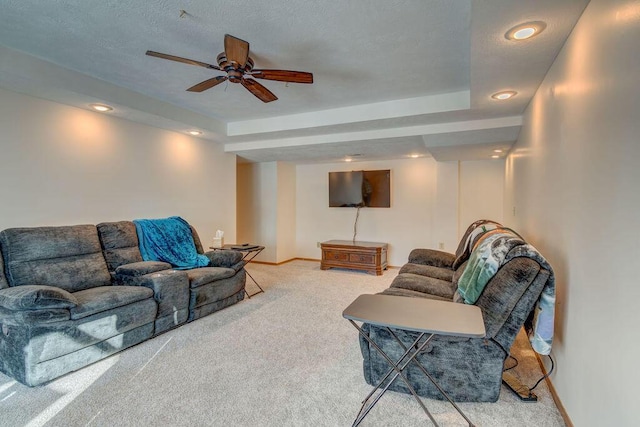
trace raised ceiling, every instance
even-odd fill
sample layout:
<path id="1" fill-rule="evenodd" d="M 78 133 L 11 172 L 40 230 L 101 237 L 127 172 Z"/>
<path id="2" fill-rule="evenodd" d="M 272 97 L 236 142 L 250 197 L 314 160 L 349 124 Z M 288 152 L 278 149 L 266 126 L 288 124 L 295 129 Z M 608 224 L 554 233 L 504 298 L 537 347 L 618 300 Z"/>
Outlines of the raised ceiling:
<path id="1" fill-rule="evenodd" d="M 180 132 L 196 128 L 203 131 L 201 138 L 212 140 L 249 161 L 331 162 L 358 153 L 357 159 L 401 158 L 410 154 L 431 155 L 440 160 L 487 158 L 496 146 L 506 149 L 516 140 L 523 112 L 588 0 L 547 0 L 527 1 L 499 0 L 376 0 L 311 2 L 303 0 L 275 0 L 267 3 L 244 0 L 217 0 L 121 2 L 114 0 L 3 0 L 0 21 L 0 86 L 82 108 L 95 101 L 114 106 L 113 115 Z M 215 64 L 226 32 L 250 42 L 256 68 L 276 68 L 313 72 L 314 85 L 290 84 L 260 80 L 280 99 L 265 105 L 239 85 L 225 83 L 199 94 L 184 89 L 221 72 L 145 56 L 148 49 Z M 516 24 L 528 21 L 545 21 L 548 28 L 536 38 L 520 42 L 505 40 L 504 33 Z M 512 100 L 498 102 L 489 95 L 506 89 L 519 92 Z"/>

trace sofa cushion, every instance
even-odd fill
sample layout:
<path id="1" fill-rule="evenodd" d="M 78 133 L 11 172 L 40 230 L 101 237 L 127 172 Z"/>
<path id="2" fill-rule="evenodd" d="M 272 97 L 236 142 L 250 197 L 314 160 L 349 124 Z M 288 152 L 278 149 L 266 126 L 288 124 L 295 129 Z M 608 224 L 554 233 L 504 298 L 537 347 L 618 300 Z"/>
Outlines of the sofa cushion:
<path id="1" fill-rule="evenodd" d="M 100 242 L 102 247 L 109 271 L 113 271 L 121 265 L 134 263 L 142 261 L 142 257 L 140 253 L 138 239 L 135 226 L 132 221 L 119 221 L 117 222 L 107 222 L 101 223 L 96 226 L 100 238 Z"/>
<path id="2" fill-rule="evenodd" d="M 70 308 L 78 305 L 78 300 L 70 293 L 60 288 L 50 286 L 32 285 L 24 285 L 0 290 L 0 306 L 10 310 L 34 310 L 43 309 Z"/>
<path id="3" fill-rule="evenodd" d="M 406 263 L 400 270 L 398 274 L 407 273 L 417 274 L 422 276 L 431 277 L 442 280 L 447 281 L 452 281 L 454 271 L 448 268 L 438 267 L 428 265 L 424 265 L 412 263 Z"/>
<path id="4" fill-rule="evenodd" d="M 79 304 L 75 307 L 71 308 L 71 319 L 76 320 L 90 315 L 126 305 L 149 298 L 153 298 L 153 290 L 140 286 L 104 286 L 76 292 L 74 294 Z"/>
<path id="5" fill-rule="evenodd" d="M 397 296 L 411 297 L 415 297 L 428 299 L 444 301 L 450 301 L 450 299 L 417 291 L 407 289 L 399 288 L 388 288 L 383 291 L 379 294 Z"/>
<path id="6" fill-rule="evenodd" d="M 190 284 L 190 288 L 195 288 L 211 282 L 228 278 L 233 276 L 236 272 L 233 268 L 217 267 L 205 267 L 201 268 L 186 270 Z"/>
<path id="7" fill-rule="evenodd" d="M 431 249 L 416 248 L 412 250 L 409 255 L 408 260 L 411 263 L 435 266 L 435 267 L 450 268 L 455 260 L 455 255 L 442 251 Z"/>
<path id="8" fill-rule="evenodd" d="M 12 228 L 0 232 L 0 244 L 5 265 L 6 278 L 11 286 L 34 285 L 46 285 L 58 287 L 71 292 L 110 284 L 111 278 L 102 254 L 96 228 L 92 225 L 77 225 L 73 226 L 22 228 Z"/>
<path id="9" fill-rule="evenodd" d="M 455 290 L 452 285 L 451 281 L 446 281 L 435 278 L 409 273 L 404 273 L 398 275 L 393 281 L 391 285 L 392 288 L 398 288 L 407 289 L 441 297 L 451 301 Z"/>
<path id="10" fill-rule="evenodd" d="M 122 265 L 117 267 L 115 271 L 116 275 L 124 275 L 129 276 L 136 277 L 164 270 L 167 270 L 172 268 L 170 264 L 165 262 L 157 261 L 143 261 L 134 263 Z"/>

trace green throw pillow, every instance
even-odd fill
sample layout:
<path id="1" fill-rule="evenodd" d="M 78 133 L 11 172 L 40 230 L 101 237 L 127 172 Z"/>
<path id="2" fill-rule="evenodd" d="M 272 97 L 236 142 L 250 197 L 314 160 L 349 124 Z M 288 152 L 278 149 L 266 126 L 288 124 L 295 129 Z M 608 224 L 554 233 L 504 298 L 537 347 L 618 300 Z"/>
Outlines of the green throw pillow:
<path id="1" fill-rule="evenodd" d="M 75 307 L 78 303 L 77 299 L 70 293 L 62 289 L 51 286 L 37 285 L 25 285 L 21 286 L 12 287 L 0 290 L 0 306 L 10 310 L 32 310 L 56 308 L 68 308 Z"/>

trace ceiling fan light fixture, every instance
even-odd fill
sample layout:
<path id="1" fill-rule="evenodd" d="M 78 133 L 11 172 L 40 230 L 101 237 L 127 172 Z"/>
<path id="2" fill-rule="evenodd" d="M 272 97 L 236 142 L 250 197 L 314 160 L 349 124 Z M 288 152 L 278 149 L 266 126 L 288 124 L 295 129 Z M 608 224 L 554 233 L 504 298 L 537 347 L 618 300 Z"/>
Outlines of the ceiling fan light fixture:
<path id="1" fill-rule="evenodd" d="M 110 106 L 105 104 L 93 103 L 94 104 L 89 104 L 89 107 L 96 111 L 101 112 L 106 112 L 114 110 L 112 109 L 114 108 Z"/>
<path id="2" fill-rule="evenodd" d="M 541 33 L 546 27 L 546 23 L 541 21 L 532 21 L 534 22 L 529 22 L 518 25 L 508 30 L 505 34 L 505 38 L 508 40 L 522 41 L 523 40 L 529 39 Z"/>
<path id="3" fill-rule="evenodd" d="M 503 91 L 495 93 L 490 97 L 496 100 L 506 100 L 511 98 L 515 96 L 517 93 L 516 91 Z"/>

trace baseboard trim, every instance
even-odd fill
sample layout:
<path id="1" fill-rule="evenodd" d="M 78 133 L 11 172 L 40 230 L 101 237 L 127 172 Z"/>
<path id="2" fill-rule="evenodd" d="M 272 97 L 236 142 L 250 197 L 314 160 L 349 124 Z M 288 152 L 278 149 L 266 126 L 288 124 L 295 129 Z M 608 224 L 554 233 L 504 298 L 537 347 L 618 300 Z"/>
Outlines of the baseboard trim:
<path id="1" fill-rule="evenodd" d="M 298 260 L 305 261 L 317 262 L 321 262 L 321 260 L 320 259 L 308 258 L 300 257 L 296 257 L 287 260 L 275 263 L 273 262 L 259 261 L 255 260 L 251 261 L 251 263 L 277 266 Z M 401 267 L 388 265 L 386 269 L 397 269 Z"/>
<path id="2" fill-rule="evenodd" d="M 574 426 L 556 391 L 550 378 L 546 376 L 545 381 L 550 391 L 552 397 L 567 427 L 574 427 Z M 541 369 L 543 373 L 543 375 L 547 375 L 547 371 L 542 359 L 538 353 L 535 353 L 537 359 Z"/>
<path id="3" fill-rule="evenodd" d="M 287 260 L 275 263 L 273 262 L 259 261 L 255 260 L 251 261 L 251 263 L 269 265 L 277 266 L 281 265 L 297 260 L 319 261 L 319 260 L 308 259 L 302 258 L 292 258 Z"/>

